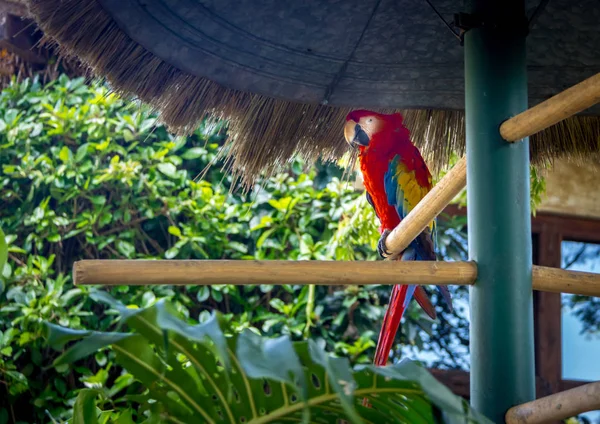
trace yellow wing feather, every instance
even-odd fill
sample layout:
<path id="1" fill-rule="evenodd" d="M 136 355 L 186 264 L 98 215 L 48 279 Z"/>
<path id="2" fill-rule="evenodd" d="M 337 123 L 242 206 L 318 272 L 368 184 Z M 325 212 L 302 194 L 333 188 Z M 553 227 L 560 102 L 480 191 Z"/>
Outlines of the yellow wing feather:
<path id="1" fill-rule="evenodd" d="M 397 164 L 395 176 L 397 180 L 399 187 L 404 193 L 404 208 L 407 214 L 424 198 L 429 191 L 429 188 L 419 185 L 416 179 L 414 171 L 408 171 L 406 167 L 402 162 L 398 161 Z M 428 226 L 432 232 L 436 221 L 431 221 Z"/>

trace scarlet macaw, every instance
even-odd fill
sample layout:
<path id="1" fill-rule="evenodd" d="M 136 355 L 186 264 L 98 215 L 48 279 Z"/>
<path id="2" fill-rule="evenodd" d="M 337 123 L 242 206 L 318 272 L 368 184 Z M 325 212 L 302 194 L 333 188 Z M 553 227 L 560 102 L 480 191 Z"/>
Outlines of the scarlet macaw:
<path id="1" fill-rule="evenodd" d="M 389 256 L 385 242 L 388 235 L 428 192 L 432 186 L 432 177 L 419 151 L 411 141 L 409 131 L 403 124 L 402 114 L 381 114 L 365 110 L 356 110 L 347 115 L 344 130 L 345 139 L 353 147 L 359 149 L 359 161 L 368 200 L 380 221 L 380 238 L 378 244 L 379 255 L 384 258 Z M 436 319 L 436 312 L 427 294 L 421 285 L 395 285 L 393 289 L 380 333 L 374 361 L 376 365 L 385 365 L 402 317 L 407 306 L 413 296 L 422 308 L 432 319 Z M 435 247 L 432 234 L 435 230 L 435 220 L 400 254 L 399 260 L 436 260 Z M 437 286 L 448 305 L 452 308 L 450 295 L 446 286 Z"/>

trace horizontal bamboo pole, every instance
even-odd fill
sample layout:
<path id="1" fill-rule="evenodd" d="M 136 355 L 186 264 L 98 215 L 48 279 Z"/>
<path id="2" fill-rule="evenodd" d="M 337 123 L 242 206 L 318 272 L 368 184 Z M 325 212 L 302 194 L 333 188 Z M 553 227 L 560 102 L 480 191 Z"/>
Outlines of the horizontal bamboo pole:
<path id="1" fill-rule="evenodd" d="M 534 290 L 558 293 L 567 293 L 600 297 L 600 274 L 576 271 L 570 271 L 557 268 L 537 266 L 534 266 L 532 277 Z"/>
<path id="2" fill-rule="evenodd" d="M 453 199 L 466 186 L 466 157 L 462 157 L 455 165 L 430 191 L 414 208 L 387 237 L 386 242 L 387 250 L 392 253 L 391 258 L 397 255 L 405 249 Z"/>
<path id="3" fill-rule="evenodd" d="M 473 284 L 477 274 L 476 264 L 469 262 L 422 261 L 417 262 L 385 261 L 291 261 L 269 260 L 264 261 L 246 260 L 83 260 L 75 263 L 73 268 L 74 282 L 79 285 L 217 285 L 221 284 L 240 285 L 256 285 L 260 284 L 275 285 L 287 284 L 298 285 L 304 284 L 327 285 L 419 284 L 447 285 L 452 284 L 464 285 Z"/>
<path id="4" fill-rule="evenodd" d="M 510 142 L 515 142 L 545 129 L 600 102 L 600 73 L 597 74 L 533 107 L 505 121 L 500 127 L 500 133 L 503 138 Z"/>
<path id="5" fill-rule="evenodd" d="M 584 412 L 600 409 L 600 382 L 595 382 L 572 389 L 545 397 L 509 409 L 505 418 L 507 424 L 539 424 L 556 421 L 572 417 Z"/>
<path id="6" fill-rule="evenodd" d="M 275 285 L 284 284 L 301 285 L 305 284 L 326 285 L 367 285 L 380 284 L 384 285 L 405 284 L 436 285 L 473 285 L 477 276 L 477 268 L 474 262 L 419 261 L 413 262 L 389 261 L 337 261 L 233 260 L 83 260 L 75 263 L 73 269 L 75 284 L 82 285 L 210 285 L 227 284 L 238 285 L 271 284 Z M 600 296 L 600 274 L 564 270 L 546 267 L 533 266 L 533 290 L 594 296 Z"/>

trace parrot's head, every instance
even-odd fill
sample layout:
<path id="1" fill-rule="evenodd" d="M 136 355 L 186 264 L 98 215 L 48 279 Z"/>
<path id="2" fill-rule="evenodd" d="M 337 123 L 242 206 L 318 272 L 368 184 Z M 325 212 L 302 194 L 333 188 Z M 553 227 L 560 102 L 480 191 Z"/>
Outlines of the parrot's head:
<path id="1" fill-rule="evenodd" d="M 357 148 L 362 152 L 367 148 L 375 144 L 387 142 L 392 137 L 382 137 L 385 135 L 391 135 L 399 132 L 403 129 L 406 131 L 402 124 L 402 117 L 400 113 L 390 114 L 383 114 L 366 110 L 356 110 L 347 114 L 344 130 L 344 135 L 346 140 L 352 147 Z"/>

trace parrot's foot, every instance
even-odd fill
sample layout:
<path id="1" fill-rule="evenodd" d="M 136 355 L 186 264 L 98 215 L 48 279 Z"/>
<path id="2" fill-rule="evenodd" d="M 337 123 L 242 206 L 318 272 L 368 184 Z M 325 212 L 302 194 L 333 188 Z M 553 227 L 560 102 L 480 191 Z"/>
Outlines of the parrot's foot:
<path id="1" fill-rule="evenodd" d="M 384 259 L 390 256 L 393 253 L 388 251 L 386 245 L 386 240 L 391 231 L 387 229 L 385 230 L 384 230 L 378 242 L 377 249 L 380 257 Z"/>

